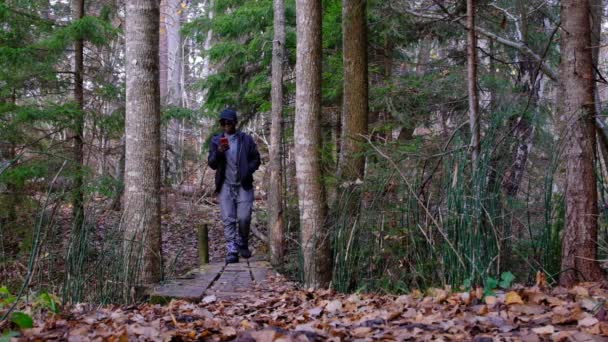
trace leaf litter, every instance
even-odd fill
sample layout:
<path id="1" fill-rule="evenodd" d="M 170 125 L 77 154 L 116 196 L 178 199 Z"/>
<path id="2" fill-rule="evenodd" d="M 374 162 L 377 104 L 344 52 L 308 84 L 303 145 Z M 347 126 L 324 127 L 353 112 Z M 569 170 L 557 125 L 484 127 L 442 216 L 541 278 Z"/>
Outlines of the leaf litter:
<path id="1" fill-rule="evenodd" d="M 516 287 L 508 291 L 496 291 L 492 296 L 484 297 L 478 288 L 464 293 L 447 289 L 432 289 L 425 292 L 415 291 L 407 295 L 343 294 L 328 290 L 302 289 L 278 275 L 270 277 L 266 283 L 259 284 L 247 295 L 235 298 L 205 297 L 198 303 L 175 300 L 166 305 L 141 304 L 137 305 L 98 307 L 82 303 L 65 309 L 61 314 L 41 313 L 34 315 L 34 328 L 22 330 L 22 337 L 28 340 L 113 341 L 342 341 L 348 340 L 367 341 L 464 341 L 608 341 L 608 316 L 604 307 L 608 292 L 599 283 L 583 283 L 572 289 L 557 288 L 549 289 L 543 286 Z"/>

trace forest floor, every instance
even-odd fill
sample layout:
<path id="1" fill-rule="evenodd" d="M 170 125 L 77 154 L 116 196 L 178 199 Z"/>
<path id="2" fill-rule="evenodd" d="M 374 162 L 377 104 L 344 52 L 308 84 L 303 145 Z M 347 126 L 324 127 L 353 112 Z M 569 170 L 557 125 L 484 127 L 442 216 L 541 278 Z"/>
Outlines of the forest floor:
<path id="1" fill-rule="evenodd" d="M 571 289 L 549 288 L 541 276 L 533 287 L 516 286 L 509 290 L 495 290 L 489 293 L 480 288 L 465 291 L 461 289 L 430 289 L 424 292 L 417 291 L 401 296 L 377 294 L 343 294 L 328 290 L 306 290 L 275 272 L 263 284 L 255 284 L 252 290 L 237 298 L 220 298 L 210 295 L 197 302 L 175 300 L 166 305 L 150 304 L 98 306 L 86 303 L 63 307 L 56 315 L 34 303 L 17 308 L 33 317 L 33 328 L 20 330 L 14 322 L 0 322 L 0 341 L 4 342 L 2 334 L 6 329 L 21 333 L 19 339 L 29 340 L 110 341 L 182 341 L 202 340 L 219 341 L 315 341 L 370 340 L 511 341 L 608 341 L 608 315 L 605 308 L 608 293 L 605 284 L 585 283 Z M 222 262 L 224 255 L 224 242 L 217 204 L 213 196 L 185 196 L 171 192 L 166 194 L 163 221 L 163 250 L 166 263 L 172 265 L 173 275 L 180 275 L 198 266 L 196 227 L 203 222 L 211 222 L 209 234 L 211 261 Z M 103 227 L 114 223 L 117 218 L 105 212 L 98 216 L 98 234 L 103 234 Z M 252 241 L 254 254 L 262 255 L 267 252 L 255 237 Z M 263 213 L 265 203 L 259 198 L 255 205 L 257 213 Z M 69 209 L 62 216 L 69 221 Z"/>
<path id="2" fill-rule="evenodd" d="M 138 305 L 97 307 L 81 304 L 66 309 L 60 314 L 40 312 L 33 315 L 35 320 L 34 328 L 22 331 L 22 336 L 30 340 L 53 339 L 76 341 L 94 340 L 113 341 L 139 340 L 144 341 L 182 340 L 239 341 L 336 341 L 348 340 L 495 341 L 604 341 L 608 335 L 608 316 L 604 308 L 607 291 L 598 284 L 582 284 L 570 290 L 559 288 L 547 289 L 541 286 L 515 288 L 509 291 L 498 291 L 484 297 L 482 289 L 460 292 L 437 289 L 400 296 L 369 294 L 341 294 L 326 290 L 313 291 L 300 288 L 275 274 L 265 284 L 258 284 L 252 292 L 237 299 L 219 299 L 214 296 L 208 296 L 198 303 L 174 300 L 167 305 L 142 304 Z"/>

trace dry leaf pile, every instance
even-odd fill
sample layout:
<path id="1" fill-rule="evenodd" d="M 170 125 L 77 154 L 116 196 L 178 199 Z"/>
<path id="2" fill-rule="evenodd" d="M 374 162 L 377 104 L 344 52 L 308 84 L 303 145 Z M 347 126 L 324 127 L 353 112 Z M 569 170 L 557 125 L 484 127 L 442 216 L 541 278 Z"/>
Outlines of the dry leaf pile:
<path id="1" fill-rule="evenodd" d="M 174 300 L 166 306 L 145 304 L 135 306 L 92 308 L 86 305 L 77 305 L 62 315 L 38 315 L 35 328 L 22 332 L 29 339 L 67 339 L 71 341 L 98 340 L 117 341 L 138 340 L 145 341 L 180 340 L 241 341 L 303 341 L 380 340 L 509 341 L 603 341 L 608 335 L 608 315 L 605 309 L 606 290 L 594 283 L 582 284 L 569 290 L 563 288 L 545 289 L 539 286 L 517 288 L 507 292 L 496 292 L 494 296 L 483 297 L 481 289 L 465 292 L 455 292 L 448 289 L 435 289 L 423 294 L 417 290 L 408 295 L 398 296 L 366 294 L 338 294 L 329 290 L 301 290 L 277 276 L 240 298 L 223 299 L 210 296 L 197 303 Z"/>

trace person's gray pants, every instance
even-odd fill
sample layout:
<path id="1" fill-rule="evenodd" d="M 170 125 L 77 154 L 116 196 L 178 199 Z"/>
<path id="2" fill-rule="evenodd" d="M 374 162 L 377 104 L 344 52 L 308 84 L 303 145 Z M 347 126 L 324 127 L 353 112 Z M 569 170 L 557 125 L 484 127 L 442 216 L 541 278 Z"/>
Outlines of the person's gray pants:
<path id="1" fill-rule="evenodd" d="M 224 183 L 218 196 L 218 200 L 220 205 L 221 217 L 223 223 L 227 249 L 227 254 L 233 254 L 238 253 L 238 247 L 248 247 L 248 241 L 251 218 L 254 196 L 253 189 L 249 190 L 245 190 L 240 186 L 231 185 Z"/>

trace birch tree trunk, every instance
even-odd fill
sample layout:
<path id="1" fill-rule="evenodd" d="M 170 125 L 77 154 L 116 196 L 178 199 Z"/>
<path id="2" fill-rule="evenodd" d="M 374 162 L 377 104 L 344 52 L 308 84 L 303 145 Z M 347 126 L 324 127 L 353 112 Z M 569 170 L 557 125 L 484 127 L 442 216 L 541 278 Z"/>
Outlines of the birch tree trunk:
<path id="1" fill-rule="evenodd" d="M 476 41 L 475 22 L 475 18 L 476 0 L 467 0 L 467 16 L 468 38 L 467 54 L 468 58 L 467 80 L 469 105 L 469 121 L 471 132 L 471 143 L 473 168 L 476 169 L 479 155 L 480 153 L 480 128 L 479 105 L 477 83 L 477 56 L 476 49 L 477 45 Z"/>
<path id="2" fill-rule="evenodd" d="M 179 0 L 161 0 L 161 23 L 159 48 L 161 74 L 160 82 L 161 94 L 161 104 L 164 106 L 182 106 L 182 88 L 181 86 L 183 65 L 182 52 L 182 41 L 180 32 L 183 9 Z M 165 176 L 175 182 L 181 166 L 182 146 L 180 137 L 182 129 L 182 125 L 179 119 L 171 119 L 168 123 L 165 140 L 168 153 L 165 163 L 165 169 L 169 172 Z"/>
<path id="3" fill-rule="evenodd" d="M 325 229 L 325 224 L 327 209 L 324 188 L 321 183 L 320 152 L 321 137 L 320 126 L 321 103 L 322 41 L 321 31 L 322 17 L 321 0 L 296 0 L 296 22 L 297 40 L 295 124 L 294 129 L 296 176 L 298 191 L 300 218 L 301 239 L 304 267 L 304 281 L 307 286 L 315 288 L 324 287 L 328 285 L 331 279 L 331 256 L 328 233 Z"/>
<path id="4" fill-rule="evenodd" d="M 283 108 L 283 66 L 285 43 L 286 36 L 285 29 L 285 7 L 284 0 L 274 0 L 274 32 L 272 66 L 272 84 L 271 99 L 272 103 L 271 122 L 270 144 L 269 148 L 270 170 L 268 196 L 268 207 L 270 235 L 270 245 L 271 263 L 274 265 L 281 265 L 284 254 L 284 226 L 282 201 L 283 181 L 282 183 L 283 174 L 281 166 L 281 140 Z"/>
<path id="5" fill-rule="evenodd" d="M 159 75 L 159 1 L 132 0 L 126 3 L 126 116 L 125 200 L 124 207 L 127 252 L 131 253 L 130 263 L 140 253 L 143 258 L 143 267 L 140 274 L 140 280 L 147 284 L 157 282 L 161 279 L 162 271 L 160 212 L 160 102 Z M 129 263 L 132 268 L 136 264 Z"/>
<path id="6" fill-rule="evenodd" d="M 363 144 L 361 136 L 367 134 L 368 126 L 368 94 L 367 45 L 366 0 L 343 0 L 342 18 L 343 34 L 343 62 L 344 68 L 342 116 L 341 143 L 338 171 L 339 179 L 351 183 L 358 179 L 363 179 L 365 164 L 365 158 L 363 154 Z"/>
<path id="7" fill-rule="evenodd" d="M 564 96 L 564 114 L 567 132 L 564 155 L 566 162 L 566 225 L 563 237 L 560 282 L 561 286 L 571 286 L 580 281 L 599 281 L 604 277 L 597 261 L 597 251 L 598 217 L 596 178 L 594 166 L 595 138 L 594 76 L 590 24 L 590 1 L 562 0 L 561 5 L 562 36 L 561 49 L 562 60 L 560 64 Z"/>

